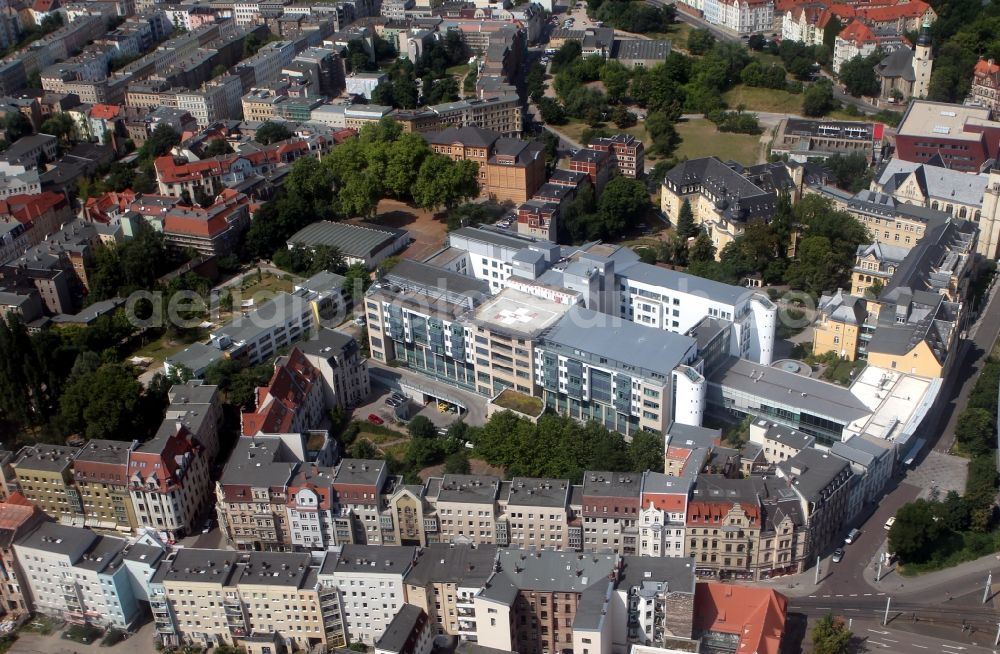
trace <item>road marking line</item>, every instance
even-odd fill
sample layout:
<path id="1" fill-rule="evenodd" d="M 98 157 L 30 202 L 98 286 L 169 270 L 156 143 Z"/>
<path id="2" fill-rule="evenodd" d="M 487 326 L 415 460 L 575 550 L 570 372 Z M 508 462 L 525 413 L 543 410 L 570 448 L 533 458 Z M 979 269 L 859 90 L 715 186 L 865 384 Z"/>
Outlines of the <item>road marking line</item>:
<path id="1" fill-rule="evenodd" d="M 810 595 L 807 597 L 811 598 L 815 598 L 818 596 L 814 595 Z"/>
<path id="2" fill-rule="evenodd" d="M 868 631 L 872 633 L 876 633 L 884 635 L 887 635 L 891 632 L 886 631 L 872 630 L 874 629 L 867 628 L 867 632 Z"/>
<path id="3" fill-rule="evenodd" d="M 864 596 L 867 597 L 872 595 L 872 593 L 865 593 Z"/>
<path id="4" fill-rule="evenodd" d="M 857 597 L 858 595 L 856 592 L 855 594 L 851 594 L 850 597 Z"/>
<path id="5" fill-rule="evenodd" d="M 838 595 L 834 596 L 840 598 L 844 596 L 841 594 L 837 594 Z"/>
<path id="6" fill-rule="evenodd" d="M 868 641 L 869 644 L 887 648 L 889 647 L 889 645 L 877 641 L 869 640 Z"/>
<path id="7" fill-rule="evenodd" d="M 945 644 L 940 645 L 945 648 L 953 649 L 958 650 L 965 650 L 966 648 L 962 646 L 956 646 Z"/>
<path id="8" fill-rule="evenodd" d="M 887 642 L 896 643 L 900 642 L 899 641 L 886 638 L 883 639 L 887 641 Z"/>
<path id="9" fill-rule="evenodd" d="M 926 646 L 921 645 L 913 643 L 909 645 L 910 646 L 922 649 L 928 649 L 928 647 Z"/>
<path id="10" fill-rule="evenodd" d="M 848 611 L 859 611 L 862 609 L 854 608 L 846 608 L 843 610 Z"/>

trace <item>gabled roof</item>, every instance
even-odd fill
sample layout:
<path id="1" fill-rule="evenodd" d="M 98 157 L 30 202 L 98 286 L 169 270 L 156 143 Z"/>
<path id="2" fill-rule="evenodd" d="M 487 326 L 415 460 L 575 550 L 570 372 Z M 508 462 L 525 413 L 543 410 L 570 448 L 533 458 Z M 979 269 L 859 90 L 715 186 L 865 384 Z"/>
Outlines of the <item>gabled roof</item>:
<path id="1" fill-rule="evenodd" d="M 695 591 L 694 612 L 694 631 L 697 638 L 709 633 L 720 633 L 734 635 L 739 641 L 734 651 L 758 654 L 778 654 L 784 632 L 787 603 L 786 597 L 773 590 L 732 584 L 712 583 L 698 583 Z"/>
<path id="2" fill-rule="evenodd" d="M 309 361 L 302 352 L 296 348 L 283 360 L 279 360 L 268 386 L 257 389 L 257 410 L 253 412 L 245 412 L 242 417 L 244 436 L 250 436 L 260 433 L 286 433 L 293 429 L 296 414 L 320 378 L 319 372 Z"/>
<path id="3" fill-rule="evenodd" d="M 847 41 L 852 42 L 859 46 L 874 41 L 876 37 L 871 28 L 859 21 L 856 20 L 841 31 L 837 38 Z"/>

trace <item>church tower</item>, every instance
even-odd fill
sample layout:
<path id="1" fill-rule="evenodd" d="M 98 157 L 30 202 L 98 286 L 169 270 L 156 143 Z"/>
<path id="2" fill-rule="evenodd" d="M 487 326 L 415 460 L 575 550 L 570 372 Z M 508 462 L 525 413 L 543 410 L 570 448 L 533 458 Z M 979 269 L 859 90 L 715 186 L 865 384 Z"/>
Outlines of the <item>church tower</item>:
<path id="1" fill-rule="evenodd" d="M 913 83 L 912 98 L 926 98 L 929 90 L 929 86 L 933 64 L 930 29 L 930 22 L 925 18 L 916 45 L 912 61 L 915 78 Z"/>

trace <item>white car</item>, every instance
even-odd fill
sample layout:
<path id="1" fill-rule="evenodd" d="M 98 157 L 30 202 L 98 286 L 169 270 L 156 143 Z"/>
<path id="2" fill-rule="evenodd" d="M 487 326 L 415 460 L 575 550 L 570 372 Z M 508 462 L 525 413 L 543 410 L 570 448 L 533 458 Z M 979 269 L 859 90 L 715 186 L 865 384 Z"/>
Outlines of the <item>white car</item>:
<path id="1" fill-rule="evenodd" d="M 896 520 L 896 516 L 892 516 L 885 522 L 884 527 L 886 531 L 891 530 L 891 529 L 894 524 Z"/>

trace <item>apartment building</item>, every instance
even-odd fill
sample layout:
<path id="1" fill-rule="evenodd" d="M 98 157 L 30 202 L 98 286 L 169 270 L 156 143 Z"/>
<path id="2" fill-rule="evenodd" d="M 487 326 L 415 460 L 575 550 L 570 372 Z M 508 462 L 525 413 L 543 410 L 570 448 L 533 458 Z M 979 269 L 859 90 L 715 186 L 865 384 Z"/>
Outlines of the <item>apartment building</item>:
<path id="1" fill-rule="evenodd" d="M 993 111 L 1000 109 L 1000 68 L 993 59 L 985 60 L 980 58 L 973 69 L 973 78 L 969 96 L 975 104 Z"/>
<path id="2" fill-rule="evenodd" d="M 321 378 L 324 404 L 327 409 L 339 408 L 344 409 L 361 404 L 370 394 L 370 381 L 367 360 L 362 357 L 357 341 L 352 337 L 336 330 L 323 328 L 318 330 L 316 336 L 298 344 L 296 348 L 318 372 Z M 318 295 L 313 304 L 318 323 L 329 317 L 340 317 L 345 311 L 344 290 L 342 286 L 335 292 L 330 291 L 332 280 L 320 279 L 315 286 L 306 281 L 304 288 L 313 289 Z"/>
<path id="3" fill-rule="evenodd" d="M 339 588 L 348 641 L 373 645 L 384 632 L 396 614 L 407 601 L 404 581 L 418 555 L 415 547 L 385 547 L 352 544 L 343 546 L 339 556 L 327 555 L 319 574 L 319 583 Z"/>
<path id="4" fill-rule="evenodd" d="M 498 548 L 492 545 L 450 544 L 439 543 L 422 548 L 404 580 L 406 602 L 425 611 L 435 633 L 457 636 L 463 640 L 476 641 L 476 620 L 474 608 L 474 599 L 493 573 Z"/>
<path id="5" fill-rule="evenodd" d="M 610 150 L 601 150 L 585 148 L 577 151 L 570 157 L 570 171 L 586 174 L 594 191 L 595 197 L 599 197 L 612 174 L 612 155 Z"/>
<path id="6" fill-rule="evenodd" d="M 534 552 L 514 549 L 501 549 L 498 555 L 495 571 L 487 585 L 474 599 L 478 645 L 523 654 L 588 650 L 611 651 L 612 613 L 605 608 L 610 600 L 616 578 L 618 555 L 608 554 L 579 555 L 575 553 L 544 550 Z"/>
<path id="7" fill-rule="evenodd" d="M 303 338 L 315 328 L 314 315 L 310 304 L 303 294 L 280 293 L 246 316 L 239 316 L 210 335 L 210 345 L 223 352 L 230 358 L 242 358 L 252 365 L 260 363 L 275 355 L 278 350 Z"/>
<path id="8" fill-rule="evenodd" d="M 705 20 L 710 23 L 719 25 L 732 32 L 742 35 L 748 35 L 754 33 L 769 33 L 773 30 L 774 20 L 774 0 L 704 0 L 703 9 Z"/>
<path id="9" fill-rule="evenodd" d="M 167 425 L 174 425 L 178 422 L 182 423 L 205 449 L 206 455 L 210 461 L 214 461 L 219 453 L 219 430 L 222 420 L 222 406 L 217 387 L 205 384 L 200 380 L 190 380 L 182 384 L 174 384 L 168 391 L 168 405 L 160 430 L 165 430 Z"/>
<path id="10" fill-rule="evenodd" d="M 403 127 L 405 132 L 422 132 L 439 130 L 448 127 L 476 126 L 498 132 L 504 136 L 519 137 L 523 130 L 522 102 L 516 94 L 507 94 L 483 99 L 470 99 L 430 106 L 414 111 L 397 111 L 392 115 Z"/>
<path id="11" fill-rule="evenodd" d="M 851 487 L 856 481 L 848 461 L 834 454 L 807 447 L 776 466 L 776 474 L 787 481 L 788 489 L 794 492 L 802 507 L 802 514 L 808 522 L 809 551 L 817 553 L 827 550 L 839 537 L 845 524 L 853 518 L 850 512 Z"/>
<path id="12" fill-rule="evenodd" d="M 755 579 L 754 554 L 760 537 L 762 514 L 758 496 L 751 480 L 729 480 L 717 475 L 700 475 L 692 492 L 686 522 L 687 545 L 684 554 L 693 558 L 695 563 L 695 573 L 700 577 L 713 576 L 722 579 Z"/>
<path id="13" fill-rule="evenodd" d="M 619 554 L 636 554 L 638 550 L 638 522 L 640 509 L 642 477 L 641 473 L 619 473 L 596 471 L 584 472 L 582 496 L 583 549 L 588 552 L 613 552 Z"/>
<path id="14" fill-rule="evenodd" d="M 187 111 L 196 121 L 198 128 L 203 129 L 220 120 L 236 120 L 242 117 L 242 105 L 241 101 L 243 90 L 240 78 L 234 75 L 222 75 L 204 84 L 200 89 L 193 91 L 182 90 L 177 92 L 173 98 L 177 108 Z"/>
<path id="15" fill-rule="evenodd" d="M 266 552 L 238 553 L 222 550 L 185 548 L 172 553 L 159 568 L 151 581 L 151 601 L 158 634 L 163 644 L 173 646 L 192 644 L 204 646 L 236 645 L 256 654 L 279 651 L 310 650 L 318 646 L 334 648 L 344 647 L 347 642 L 336 589 L 326 588 L 319 581 L 322 563 L 316 561 L 307 553 L 280 553 Z"/>
<path id="16" fill-rule="evenodd" d="M 82 507 L 79 494 L 73 482 L 72 464 L 75 456 L 80 452 L 80 448 L 58 445 L 39 444 L 22 448 L 13 464 L 17 486 L 23 496 L 54 520 L 67 524 L 80 521 L 82 514 Z"/>
<path id="17" fill-rule="evenodd" d="M 815 443 L 815 438 L 807 433 L 789 428 L 763 419 L 759 419 L 752 422 L 749 429 L 749 442 L 757 444 L 761 446 L 766 462 L 772 466 L 793 458 L 802 451 L 812 447 Z"/>
<path id="18" fill-rule="evenodd" d="M 610 161 L 614 171 L 621 175 L 635 179 L 643 176 L 645 171 L 644 156 L 644 144 L 631 135 L 622 133 L 609 137 L 596 138 L 587 143 L 587 148 L 592 150 L 610 153 Z"/>
<path id="19" fill-rule="evenodd" d="M 140 526 L 137 520 L 129 491 L 129 455 L 138 445 L 137 440 L 130 443 L 106 440 L 92 439 L 75 454 L 72 463 L 73 477 L 82 508 L 83 526 L 98 529 L 111 529 L 128 532 Z"/>
<path id="20" fill-rule="evenodd" d="M 642 473 L 640 504 L 638 523 L 639 538 L 636 553 L 641 556 L 656 557 L 685 557 L 684 548 L 685 522 L 689 495 L 697 471 L 693 469 L 684 476 L 671 476 L 652 471 Z"/>
<path id="21" fill-rule="evenodd" d="M 17 561 L 14 545 L 36 529 L 40 524 L 49 518 L 35 505 L 29 502 L 19 493 L 13 493 L 0 504 L 0 574 L 2 578 L 0 585 L 0 601 L 6 614 L 13 615 L 26 614 L 32 610 L 30 591 L 25 576 L 24 570 Z"/>
<path id="22" fill-rule="evenodd" d="M 375 654 L 430 654 L 433 647 L 434 632 L 427 614 L 423 609 L 411 604 L 404 604 L 401 609 L 375 644 Z"/>
<path id="23" fill-rule="evenodd" d="M 694 601 L 696 590 L 696 577 L 689 558 L 655 558 L 639 556 L 620 557 L 613 595 L 610 602 L 610 612 L 614 615 L 611 640 L 613 649 L 626 649 L 635 653 L 638 645 L 670 649 L 688 644 L 693 635 Z"/>
<path id="24" fill-rule="evenodd" d="M 339 511 L 334 501 L 333 483 L 336 471 L 333 467 L 308 464 L 300 465 L 288 481 L 287 488 L 286 523 L 291 549 L 319 550 L 332 545 L 352 544 L 354 531 L 351 517 Z"/>
<path id="25" fill-rule="evenodd" d="M 438 542 L 482 545 L 497 543 L 498 498 L 500 490 L 500 479 L 489 475 L 473 475 L 447 474 L 440 478 L 431 478 L 425 483 L 427 500 L 434 506 L 438 517 L 439 531 L 435 536 Z"/>
<path id="26" fill-rule="evenodd" d="M 239 438 L 220 479 L 215 484 L 216 506 L 220 527 L 229 542 L 239 550 L 278 551 L 289 549 L 291 541 L 288 525 L 288 486 L 298 465 L 280 437 Z"/>
<path id="27" fill-rule="evenodd" d="M 384 526 L 382 522 L 382 498 L 390 481 L 388 469 L 383 460 L 343 459 L 336 468 L 333 484 L 333 501 L 338 513 L 350 517 L 354 544 L 380 545 L 382 541 L 382 534 Z"/>
<path id="28" fill-rule="evenodd" d="M 205 448 L 183 424 L 178 424 L 173 431 L 161 431 L 152 439 L 131 452 L 129 459 L 129 485 L 137 523 L 156 529 L 166 539 L 177 539 L 191 533 L 197 519 L 205 508 L 211 492 L 210 465 Z"/>
<path id="29" fill-rule="evenodd" d="M 316 426 L 322 422 L 326 409 L 320 373 L 296 347 L 289 354 L 276 360 L 272 377 L 267 386 L 257 389 L 256 408 L 252 411 L 244 411 L 241 416 L 243 436 L 301 432 Z"/>
<path id="30" fill-rule="evenodd" d="M 245 195 L 231 189 L 224 189 L 211 205 L 204 207 L 196 204 L 190 205 L 176 205 L 168 210 L 164 216 L 162 224 L 165 244 L 184 251 L 189 249 L 205 255 L 226 256 L 235 252 L 241 241 L 242 236 L 250 224 L 250 199 Z"/>
<path id="31" fill-rule="evenodd" d="M 141 616 L 138 600 L 134 592 L 129 570 L 123 559 L 127 544 L 125 540 L 108 536 L 101 536 L 88 530 L 46 522 L 13 545 L 18 563 L 24 572 L 25 590 L 30 594 L 32 606 L 36 612 L 75 623 L 86 623 L 126 630 L 132 628 Z"/>
<path id="32" fill-rule="evenodd" d="M 534 548 L 541 549 L 546 548 L 580 550 L 582 546 L 582 531 L 570 508 L 570 498 L 572 488 L 568 480 L 537 478 L 514 477 L 509 484 L 505 483 L 501 486 L 501 494 L 499 499 L 500 515 L 497 526 L 498 532 L 498 544 L 524 549 Z"/>

